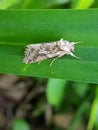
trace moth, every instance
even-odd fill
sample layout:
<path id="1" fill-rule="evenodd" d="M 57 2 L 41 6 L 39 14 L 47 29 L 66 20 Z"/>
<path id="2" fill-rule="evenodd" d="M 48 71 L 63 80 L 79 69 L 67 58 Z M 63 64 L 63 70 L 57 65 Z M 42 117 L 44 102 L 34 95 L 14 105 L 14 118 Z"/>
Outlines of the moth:
<path id="1" fill-rule="evenodd" d="M 74 52 L 74 45 L 78 43 L 79 42 L 72 42 L 65 40 L 61 38 L 60 40 L 52 42 L 46 43 L 31 44 L 26 46 L 24 53 L 23 63 L 28 64 L 38 62 L 38 64 L 42 62 L 41 61 L 51 58 L 55 58 L 51 61 L 50 66 L 51 66 L 55 60 L 65 55 L 71 55 L 71 56 L 76 58 L 79 59 L 80 59 L 80 58 L 76 56 L 71 52 Z"/>

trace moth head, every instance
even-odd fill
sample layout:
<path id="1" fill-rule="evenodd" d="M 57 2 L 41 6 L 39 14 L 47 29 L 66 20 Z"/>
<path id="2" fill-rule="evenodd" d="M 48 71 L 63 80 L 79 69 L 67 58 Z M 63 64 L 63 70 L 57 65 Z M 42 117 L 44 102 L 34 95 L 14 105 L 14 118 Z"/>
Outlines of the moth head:
<path id="1" fill-rule="evenodd" d="M 78 59 L 80 59 L 80 58 L 76 56 L 72 53 L 74 50 L 74 45 L 80 42 L 71 42 L 61 39 L 60 42 L 61 43 L 60 47 L 64 52 L 65 50 L 66 54 L 68 54 Z"/>
<path id="2" fill-rule="evenodd" d="M 71 47 L 69 48 L 71 49 L 69 54 L 74 57 L 80 60 L 81 58 L 78 57 L 72 53 L 74 50 L 74 45 L 80 42 L 70 42 Z"/>
<path id="3" fill-rule="evenodd" d="M 65 51 L 66 51 L 67 54 L 69 54 L 69 53 L 74 51 L 74 46 L 75 42 L 70 42 L 66 40 L 61 39 L 60 42 L 61 43 L 60 48 Z"/>

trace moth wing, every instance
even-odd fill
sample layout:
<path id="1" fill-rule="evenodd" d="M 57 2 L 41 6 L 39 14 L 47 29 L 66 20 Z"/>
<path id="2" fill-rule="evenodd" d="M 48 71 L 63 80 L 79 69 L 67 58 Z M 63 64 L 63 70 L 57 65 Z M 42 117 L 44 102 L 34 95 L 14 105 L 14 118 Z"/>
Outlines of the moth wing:
<path id="1" fill-rule="evenodd" d="M 34 58 L 32 58 L 36 56 L 37 49 L 38 47 L 36 47 L 36 45 L 32 44 L 31 45 L 28 45 L 26 47 L 24 53 L 23 63 L 29 64 L 28 63 L 31 63 L 34 62 Z M 37 46 L 38 46 L 38 45 Z"/>
<path id="2" fill-rule="evenodd" d="M 37 62 L 47 59 L 48 59 L 47 52 L 45 51 L 45 47 L 41 44 L 30 44 L 32 45 L 28 45 L 25 50 L 24 54 L 23 63 L 27 63 L 25 64 Z"/>

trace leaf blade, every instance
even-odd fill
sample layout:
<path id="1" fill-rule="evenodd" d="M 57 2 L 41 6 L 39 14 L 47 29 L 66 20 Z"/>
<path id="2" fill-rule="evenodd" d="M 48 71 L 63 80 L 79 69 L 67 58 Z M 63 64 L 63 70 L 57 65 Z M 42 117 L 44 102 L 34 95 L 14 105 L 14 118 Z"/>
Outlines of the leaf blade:
<path id="1" fill-rule="evenodd" d="M 98 41 L 97 32 L 98 34 L 98 28 L 97 30 L 98 24 L 98 12 L 97 8 L 92 10 L 90 9 L 88 10 L 34 10 L 10 10 L 0 11 L 0 72 L 3 73 L 12 73 L 22 75 L 53 78 L 66 79 L 76 81 L 89 82 L 94 83 L 98 83 L 98 78 L 97 80 L 98 75 L 97 71 L 98 61 L 97 54 L 98 56 L 98 45 L 96 41 Z M 70 41 L 83 41 L 82 43 L 75 45 L 75 53 L 79 58 L 80 56 L 81 60 L 74 59 L 73 57 L 69 56 L 65 56 L 56 60 L 53 64 L 51 68 L 49 66 L 51 60 L 50 59 L 42 62 L 38 67 L 37 63 L 31 64 L 25 69 L 26 65 L 22 63 L 23 52 L 26 45 L 32 43 L 43 42 L 47 42 L 57 40 L 61 39 L 59 38 L 63 38 Z"/>

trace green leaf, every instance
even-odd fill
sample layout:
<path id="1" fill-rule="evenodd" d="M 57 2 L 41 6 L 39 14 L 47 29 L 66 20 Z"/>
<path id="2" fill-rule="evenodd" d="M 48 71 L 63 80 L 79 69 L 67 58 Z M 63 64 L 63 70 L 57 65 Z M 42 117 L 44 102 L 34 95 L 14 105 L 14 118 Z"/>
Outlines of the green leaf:
<path id="1" fill-rule="evenodd" d="M 98 85 L 96 88 L 96 93 L 93 103 L 92 103 L 90 116 L 87 128 L 87 130 L 92 130 L 95 124 L 96 126 L 96 130 L 98 129 Z"/>
<path id="2" fill-rule="evenodd" d="M 79 9 L 86 9 L 90 7 L 94 2 L 96 0 L 72 0 L 72 8 Z"/>
<path id="3" fill-rule="evenodd" d="M 98 45 L 97 40 L 98 42 L 98 35 L 97 37 L 98 31 L 98 9 L 91 9 L 87 10 L 1 10 L 0 13 L 0 73 L 11 73 L 21 75 L 41 77 L 55 78 L 73 80 L 71 81 L 76 81 L 94 83 L 98 83 Z M 66 56 L 66 55 L 58 59 L 53 63 L 51 67 L 49 67 L 49 65 L 51 61 L 51 59 L 46 60 L 41 62 L 39 66 L 37 63 L 35 63 L 27 65 L 22 63 L 23 54 L 25 46 L 28 44 L 42 42 L 47 42 L 59 40 L 61 38 L 63 38 L 70 41 L 83 41 L 75 45 L 75 50 L 74 54 L 81 58 L 81 60 L 76 59 L 70 56 Z"/>
<path id="4" fill-rule="evenodd" d="M 88 101 L 84 101 L 79 107 L 75 113 L 73 118 L 70 124 L 70 125 L 67 130 L 76 130 L 78 125 L 79 125 L 80 121 L 82 124 L 83 117 L 85 113 L 86 113 L 89 108 L 89 102 Z"/>
<path id="5" fill-rule="evenodd" d="M 98 8 L 98 0 L 95 0 L 95 1 L 92 6 L 94 8 Z"/>
<path id="6" fill-rule="evenodd" d="M 46 8 L 50 8 L 55 5 L 64 4 L 70 1 L 68 0 L 23 0 L 23 3 L 22 8 L 30 8 L 37 9 Z"/>
<path id="7" fill-rule="evenodd" d="M 48 81 L 46 90 L 46 94 L 48 103 L 54 106 L 58 106 L 60 103 L 61 102 L 65 87 L 66 81 L 67 80 L 55 79 L 51 79 L 51 77 Z"/>
<path id="8" fill-rule="evenodd" d="M 73 84 L 73 88 L 75 92 L 78 96 L 83 97 L 85 96 L 90 86 L 88 84 L 79 82 L 74 82 Z"/>
<path id="9" fill-rule="evenodd" d="M 12 130 L 30 130 L 30 128 L 28 124 L 25 120 L 21 119 L 14 119 L 12 122 Z"/>
<path id="10" fill-rule="evenodd" d="M 0 0 L 0 9 L 6 9 L 14 4 L 18 3 L 20 1 L 18 0 Z"/>

